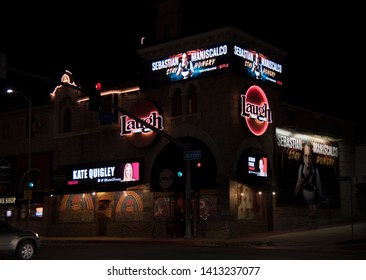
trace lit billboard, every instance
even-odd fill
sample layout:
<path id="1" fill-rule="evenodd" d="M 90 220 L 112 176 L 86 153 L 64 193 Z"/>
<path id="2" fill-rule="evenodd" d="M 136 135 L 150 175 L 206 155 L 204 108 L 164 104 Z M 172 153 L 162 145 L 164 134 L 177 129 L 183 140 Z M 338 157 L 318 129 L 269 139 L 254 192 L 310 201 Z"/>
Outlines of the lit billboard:
<path id="1" fill-rule="evenodd" d="M 272 83 L 281 86 L 283 85 L 283 66 L 280 62 L 275 61 L 264 54 L 257 51 L 257 50 L 246 48 L 237 45 L 233 45 L 233 53 L 235 58 L 235 62 L 236 68 L 243 73 L 259 81 Z"/>
<path id="2" fill-rule="evenodd" d="M 189 49 L 153 60 L 144 62 L 142 69 L 142 87 L 147 87 L 199 78 L 228 71 L 235 71 L 240 73 L 246 77 L 250 77 L 258 81 L 265 82 L 281 86 L 283 85 L 283 65 L 279 62 L 269 57 L 264 53 L 254 49 L 240 46 L 231 42 L 225 42 L 220 44 L 209 46 L 205 46 L 195 49 Z"/>
<path id="3" fill-rule="evenodd" d="M 276 135 L 277 163 L 277 183 L 278 189 L 277 202 L 282 205 L 291 204 L 305 205 L 312 203 L 325 206 L 339 207 L 340 200 L 339 191 L 339 183 L 337 179 L 339 175 L 339 151 L 338 142 L 319 137 L 296 133 L 282 129 L 276 128 Z"/>
<path id="4" fill-rule="evenodd" d="M 185 50 L 182 52 L 172 54 L 166 57 L 163 57 L 146 63 L 145 66 L 144 84 L 149 85 L 155 85 L 192 79 L 225 70 L 229 68 L 229 56 L 232 51 L 230 45 L 227 43 L 222 43 L 217 45 L 189 50 Z"/>
<path id="5" fill-rule="evenodd" d="M 128 161 L 119 161 L 103 162 L 71 165 L 60 167 L 57 172 L 59 178 L 63 178 L 56 185 L 58 188 L 67 189 L 71 191 L 85 191 L 90 187 L 100 187 L 105 188 L 111 186 L 119 186 L 137 184 L 141 182 L 141 161 L 137 160 L 132 160 Z"/>

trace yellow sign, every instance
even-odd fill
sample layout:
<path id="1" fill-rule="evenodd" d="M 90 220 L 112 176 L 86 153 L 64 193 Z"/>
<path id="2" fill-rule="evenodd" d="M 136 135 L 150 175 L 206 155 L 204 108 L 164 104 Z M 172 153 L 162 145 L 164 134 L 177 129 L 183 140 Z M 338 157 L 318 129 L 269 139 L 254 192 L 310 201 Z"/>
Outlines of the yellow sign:
<path id="1" fill-rule="evenodd" d="M 32 200 L 32 190 L 24 190 L 24 199 L 27 200 Z"/>
<path id="2" fill-rule="evenodd" d="M 3 198 L 0 198 L 0 204 L 12 204 L 16 202 L 16 197 L 7 197 Z"/>

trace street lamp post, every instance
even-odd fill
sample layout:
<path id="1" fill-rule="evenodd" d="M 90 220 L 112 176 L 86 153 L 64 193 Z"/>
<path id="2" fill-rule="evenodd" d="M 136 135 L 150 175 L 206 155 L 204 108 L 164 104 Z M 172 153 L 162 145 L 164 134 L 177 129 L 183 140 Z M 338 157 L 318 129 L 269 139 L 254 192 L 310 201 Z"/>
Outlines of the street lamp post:
<path id="1" fill-rule="evenodd" d="M 28 176 L 30 176 L 31 168 L 31 144 L 32 120 L 31 122 L 32 116 L 32 101 L 31 97 L 27 97 L 26 95 L 21 92 L 12 90 L 13 89 L 9 89 L 8 88 L 7 93 L 15 93 L 21 95 L 24 99 L 25 97 L 26 101 L 29 103 L 29 108 L 28 127 L 28 171 L 27 169 Z M 29 227 L 30 215 L 30 200 L 28 197 L 27 202 L 27 210 L 26 225 L 26 229 L 30 228 Z"/>

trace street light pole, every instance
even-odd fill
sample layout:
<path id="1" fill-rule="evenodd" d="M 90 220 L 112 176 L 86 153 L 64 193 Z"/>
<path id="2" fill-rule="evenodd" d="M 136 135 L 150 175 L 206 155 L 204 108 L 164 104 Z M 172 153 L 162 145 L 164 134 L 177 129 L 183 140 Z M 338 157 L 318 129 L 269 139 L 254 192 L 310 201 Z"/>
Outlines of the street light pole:
<path id="1" fill-rule="evenodd" d="M 23 96 L 29 101 L 29 110 L 28 129 L 28 177 L 30 176 L 31 168 L 31 146 L 32 128 L 32 102 L 31 97 L 27 98 L 24 94 Z M 28 196 L 27 203 L 27 214 L 26 229 L 29 229 L 30 215 L 30 200 Z"/>
<path id="2" fill-rule="evenodd" d="M 13 89 L 9 89 L 8 88 L 7 93 L 15 93 L 20 95 L 24 98 L 25 98 L 28 103 L 29 103 L 29 107 L 28 126 L 28 168 L 27 172 L 28 174 L 28 178 L 29 178 L 31 170 L 31 146 L 32 120 L 32 101 L 31 97 L 27 97 L 26 95 L 21 92 L 12 90 Z M 26 225 L 26 229 L 30 228 L 29 227 L 30 215 L 30 200 L 28 197 L 27 202 L 27 210 Z"/>

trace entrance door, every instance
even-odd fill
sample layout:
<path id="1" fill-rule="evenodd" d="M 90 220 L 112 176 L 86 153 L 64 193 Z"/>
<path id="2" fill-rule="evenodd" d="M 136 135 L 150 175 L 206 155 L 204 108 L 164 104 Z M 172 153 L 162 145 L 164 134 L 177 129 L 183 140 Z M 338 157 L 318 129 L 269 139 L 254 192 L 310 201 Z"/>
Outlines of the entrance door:
<path id="1" fill-rule="evenodd" d="M 101 236 L 103 236 L 107 234 L 107 225 L 108 223 L 111 219 L 111 201 L 109 200 L 99 200 L 98 203 L 98 234 Z"/>

